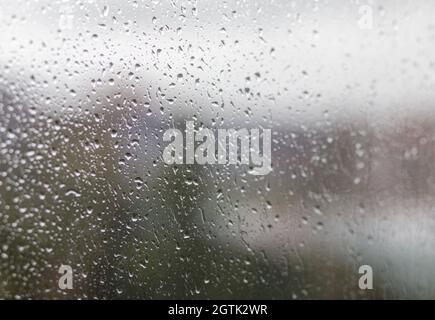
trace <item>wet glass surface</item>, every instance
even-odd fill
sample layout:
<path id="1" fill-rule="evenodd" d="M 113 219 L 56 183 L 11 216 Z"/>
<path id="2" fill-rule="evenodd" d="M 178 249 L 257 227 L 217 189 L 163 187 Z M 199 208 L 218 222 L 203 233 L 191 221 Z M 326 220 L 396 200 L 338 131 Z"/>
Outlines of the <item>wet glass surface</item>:
<path id="1" fill-rule="evenodd" d="M 0 1 L 0 298 L 274 298 L 297 299 L 328 298 L 435 298 L 435 3 L 431 1 L 301 1 L 82 1 Z M 164 133 L 174 127 L 184 132 L 187 121 L 193 121 L 196 129 L 271 129 L 271 173 L 253 176 L 250 165 L 168 164 L 163 161 Z M 359 266 L 368 264 L 373 270 L 373 290 L 361 290 Z M 70 265 L 73 273 L 73 287 L 66 290 L 59 285 L 59 266 Z"/>

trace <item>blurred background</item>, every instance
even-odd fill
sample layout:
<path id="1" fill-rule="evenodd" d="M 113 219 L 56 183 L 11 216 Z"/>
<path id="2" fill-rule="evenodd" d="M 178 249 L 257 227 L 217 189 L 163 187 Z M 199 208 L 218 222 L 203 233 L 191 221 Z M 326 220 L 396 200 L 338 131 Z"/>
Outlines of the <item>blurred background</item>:
<path id="1" fill-rule="evenodd" d="M 74 0 L 12 1 L 0 0 L 0 299 L 169 299 L 173 298 L 202 299 L 386 299 L 435 298 L 435 2 L 428 0 L 360 0 L 132 1 Z M 169 128 L 182 128 L 192 119 L 198 128 L 272 128 L 272 172 L 265 176 L 250 176 L 248 167 L 215 165 L 166 165 L 163 161 L 163 133 Z M 360 290 L 358 269 L 362 264 L 373 267 L 373 290 Z M 58 285 L 60 264 L 73 267 L 73 290 L 61 290 Z"/>

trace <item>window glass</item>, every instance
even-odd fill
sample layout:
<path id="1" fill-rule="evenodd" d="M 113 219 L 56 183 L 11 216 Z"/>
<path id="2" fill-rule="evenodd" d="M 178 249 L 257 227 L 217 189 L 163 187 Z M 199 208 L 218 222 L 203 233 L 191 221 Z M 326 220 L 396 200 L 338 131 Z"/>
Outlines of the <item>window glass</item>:
<path id="1" fill-rule="evenodd" d="M 385 298 L 427 298 L 435 296 L 435 146 L 435 59 L 435 2 L 427 0 L 343 1 L 314 0 L 234 1 L 17 1 L 0 1 L 0 298 L 238 298 L 242 299 Z M 373 272 L 372 281 L 361 278 Z"/>

